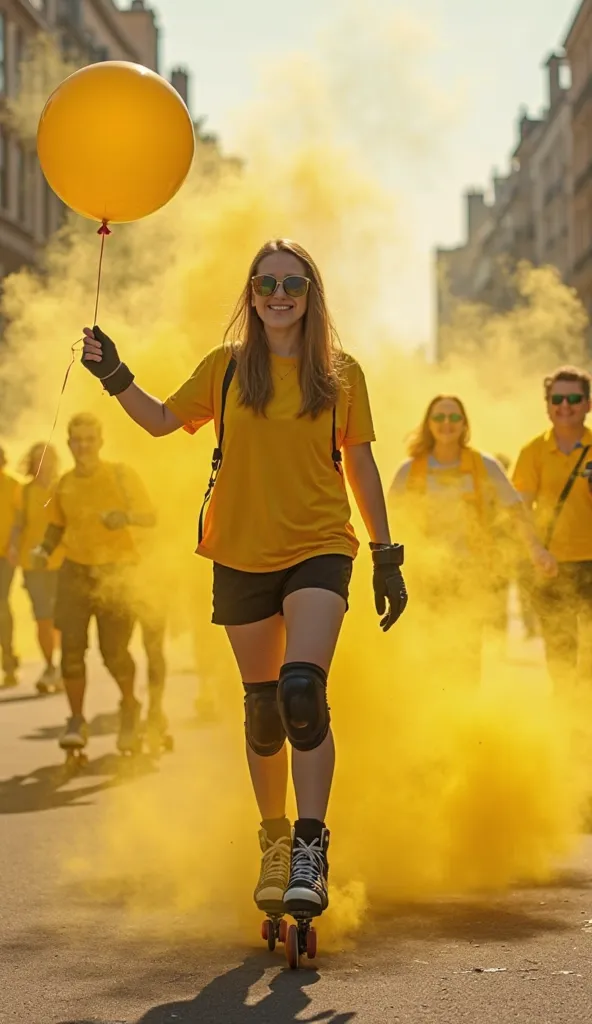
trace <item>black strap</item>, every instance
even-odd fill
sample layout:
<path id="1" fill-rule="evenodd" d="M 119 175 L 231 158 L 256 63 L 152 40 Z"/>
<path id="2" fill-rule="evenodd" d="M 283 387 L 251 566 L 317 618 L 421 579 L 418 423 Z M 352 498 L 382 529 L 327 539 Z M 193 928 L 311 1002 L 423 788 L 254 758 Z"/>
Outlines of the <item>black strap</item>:
<path id="1" fill-rule="evenodd" d="M 218 443 L 213 452 L 210 477 L 199 517 L 198 532 L 198 545 L 202 543 L 203 537 L 205 511 L 210 499 L 222 462 L 222 446 L 224 434 L 224 417 L 227 395 L 236 370 L 237 363 L 236 357 L 232 355 L 226 369 L 222 384 L 220 420 L 218 434 Z"/>
<path id="2" fill-rule="evenodd" d="M 220 421 L 218 435 L 218 443 L 213 453 L 211 473 L 200 514 L 198 528 L 198 545 L 200 545 L 203 539 L 205 511 L 210 499 L 222 462 L 222 446 L 224 434 L 224 416 L 227 394 L 237 367 L 236 357 L 233 355 L 228 363 L 222 385 Z M 342 455 L 337 446 L 336 413 L 336 407 L 334 405 L 332 415 L 332 461 L 337 472 L 342 474 Z"/>
<path id="3" fill-rule="evenodd" d="M 338 473 L 342 474 L 342 453 L 337 447 L 336 424 L 336 406 L 334 406 L 332 416 L 332 458 L 334 467 Z"/>
<path id="4" fill-rule="evenodd" d="M 559 497 L 556 505 L 553 511 L 552 517 L 547 530 L 545 541 L 545 547 L 548 549 L 556 527 L 559 516 L 576 480 L 581 466 L 589 451 L 591 446 L 589 445 L 583 448 L 581 454 L 570 475 Z"/>

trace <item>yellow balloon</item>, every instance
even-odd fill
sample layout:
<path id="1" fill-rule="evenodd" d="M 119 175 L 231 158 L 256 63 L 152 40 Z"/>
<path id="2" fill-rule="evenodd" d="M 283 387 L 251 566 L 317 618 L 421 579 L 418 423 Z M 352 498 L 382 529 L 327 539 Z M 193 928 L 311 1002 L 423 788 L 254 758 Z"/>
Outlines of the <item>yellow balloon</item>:
<path id="1" fill-rule="evenodd" d="M 63 81 L 49 98 L 40 119 L 37 138 L 38 156 L 45 176 L 52 189 L 70 208 L 88 218 L 100 221 L 129 222 L 149 215 L 167 203 L 178 191 L 190 170 L 195 148 L 195 136 L 189 112 L 176 90 L 158 74 L 138 64 L 110 60 L 84 67 Z"/>

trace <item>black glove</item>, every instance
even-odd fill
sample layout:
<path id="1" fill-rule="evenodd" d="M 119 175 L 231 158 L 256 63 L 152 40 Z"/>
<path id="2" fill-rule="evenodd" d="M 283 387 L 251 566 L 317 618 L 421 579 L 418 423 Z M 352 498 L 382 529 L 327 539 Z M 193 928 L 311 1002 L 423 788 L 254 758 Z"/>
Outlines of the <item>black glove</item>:
<path id="1" fill-rule="evenodd" d="M 103 523 L 106 528 L 112 531 L 122 529 L 131 524 L 128 514 L 124 511 L 114 510 L 103 515 L 102 518 Z"/>
<path id="2" fill-rule="evenodd" d="M 130 386 L 134 379 L 134 375 L 121 360 L 114 342 L 95 325 L 93 329 L 94 338 L 101 344 L 102 352 L 102 358 L 101 362 L 86 360 L 83 354 L 82 361 L 85 368 L 101 381 L 105 390 L 112 396 L 120 394 Z"/>
<path id="3" fill-rule="evenodd" d="M 373 584 L 376 610 L 379 615 L 385 615 L 379 624 L 384 632 L 388 631 L 391 627 L 400 617 L 406 608 L 408 600 L 407 592 L 401 569 L 404 559 L 404 546 L 399 544 L 387 545 L 377 545 L 371 544 L 372 555 L 374 568 L 373 573 Z"/>

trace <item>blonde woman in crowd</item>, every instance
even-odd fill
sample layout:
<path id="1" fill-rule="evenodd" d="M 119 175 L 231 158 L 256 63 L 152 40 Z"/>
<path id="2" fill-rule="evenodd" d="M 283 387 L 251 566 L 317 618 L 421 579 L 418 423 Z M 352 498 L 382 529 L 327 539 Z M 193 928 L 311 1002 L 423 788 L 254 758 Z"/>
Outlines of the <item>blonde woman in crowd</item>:
<path id="1" fill-rule="evenodd" d="M 405 504 L 406 516 L 397 515 L 397 520 L 412 523 L 416 534 L 409 566 L 410 583 L 416 587 L 418 605 L 443 632 L 444 648 L 439 650 L 449 666 L 465 680 L 477 681 L 480 675 L 483 628 L 493 618 L 495 607 L 495 583 L 506 554 L 500 550 L 499 523 L 505 517 L 520 534 L 534 562 L 544 568 L 549 560 L 548 554 L 536 538 L 519 495 L 496 460 L 470 446 L 470 425 L 465 405 L 457 396 L 437 395 L 429 404 L 419 426 L 412 436 L 408 449 L 409 458 L 398 468 L 390 490 L 390 500 L 396 507 Z"/>

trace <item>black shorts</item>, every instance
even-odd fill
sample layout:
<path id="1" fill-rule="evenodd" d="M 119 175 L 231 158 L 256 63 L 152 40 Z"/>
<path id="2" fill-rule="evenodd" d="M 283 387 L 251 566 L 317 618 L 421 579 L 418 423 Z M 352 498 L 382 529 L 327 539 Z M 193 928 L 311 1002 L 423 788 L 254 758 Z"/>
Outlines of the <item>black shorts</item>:
<path id="1" fill-rule="evenodd" d="M 214 563 L 213 590 L 213 623 L 226 626 L 247 624 L 263 620 L 283 611 L 283 601 L 290 594 L 302 589 L 312 588 L 325 590 L 341 595 L 347 606 L 353 562 L 351 557 L 340 554 L 329 554 L 312 557 L 287 569 L 268 572 L 250 572 L 238 570 Z"/>

